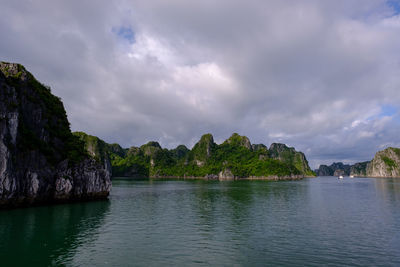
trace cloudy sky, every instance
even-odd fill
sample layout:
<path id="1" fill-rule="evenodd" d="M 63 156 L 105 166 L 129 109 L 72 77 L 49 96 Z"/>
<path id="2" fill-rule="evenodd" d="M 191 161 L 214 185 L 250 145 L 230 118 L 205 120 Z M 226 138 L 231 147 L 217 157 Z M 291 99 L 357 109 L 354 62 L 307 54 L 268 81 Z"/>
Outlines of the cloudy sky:
<path id="1" fill-rule="evenodd" d="M 283 142 L 304 152 L 313 166 L 334 161 L 354 162 L 372 159 L 376 151 L 388 146 L 400 146 L 400 1 L 374 0 L 217 0 L 160 0 L 114 1 L 0 0 L 0 60 L 22 63 L 42 82 L 52 87 L 53 93 L 61 97 L 67 110 L 72 130 L 80 130 L 100 137 L 108 142 L 117 142 L 124 146 L 139 145 L 151 140 L 159 141 L 165 147 L 172 148 L 182 143 L 190 147 L 205 133 L 211 132 L 217 142 L 221 142 L 235 132 L 248 136 L 253 143 Z"/>

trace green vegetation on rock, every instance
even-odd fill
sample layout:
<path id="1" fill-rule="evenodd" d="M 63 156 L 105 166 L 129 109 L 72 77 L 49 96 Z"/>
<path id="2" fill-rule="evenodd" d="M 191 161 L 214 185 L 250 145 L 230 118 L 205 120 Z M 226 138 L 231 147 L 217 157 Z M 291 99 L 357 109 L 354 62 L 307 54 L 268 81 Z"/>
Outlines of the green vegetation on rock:
<path id="1" fill-rule="evenodd" d="M 395 162 L 395 161 L 388 157 L 384 156 L 383 158 L 382 156 L 382 159 L 384 162 L 388 167 L 389 168 L 391 169 L 397 166 Z"/>
<path id="2" fill-rule="evenodd" d="M 290 148 L 283 144 L 274 144 L 273 150 L 268 150 L 266 146 L 261 144 L 257 145 L 252 145 L 247 137 L 239 135 L 235 133 L 228 139 L 220 145 L 216 144 L 211 134 L 206 134 L 202 136 L 198 143 L 195 144 L 192 150 L 183 145 L 171 150 L 163 149 L 158 142 L 150 142 L 139 147 L 132 147 L 128 149 L 123 149 L 117 144 L 108 144 L 95 137 L 88 137 L 82 138 L 86 143 L 86 147 L 91 155 L 96 151 L 105 151 L 109 156 L 111 163 L 113 176 L 160 177 L 216 177 L 230 172 L 234 177 L 245 177 L 290 176 L 297 175 L 316 176 L 310 169 L 303 153 L 295 151 L 295 148 Z M 76 135 L 82 136 L 84 133 L 76 133 Z M 279 145 L 279 149 L 275 148 Z"/>
<path id="3" fill-rule="evenodd" d="M 11 101 L 7 101 L 9 110 L 17 110 L 19 114 L 18 125 L 19 132 L 18 137 L 18 147 L 21 152 L 39 151 L 45 155 L 48 162 L 54 165 L 63 159 L 68 158 L 70 164 L 74 164 L 83 160 L 87 155 L 82 142 L 71 133 L 67 115 L 62 102 L 60 98 L 52 94 L 50 87 L 43 85 L 30 73 L 20 64 L 0 62 L 0 70 L 5 77 L 5 84 L 8 86 L 2 88 L 5 94 Z"/>
<path id="4" fill-rule="evenodd" d="M 365 161 L 367 162 L 362 162 L 351 165 L 351 170 L 350 175 L 356 176 L 360 176 L 363 177 L 367 176 L 367 168 L 370 163 L 370 161 Z"/>
<path id="5" fill-rule="evenodd" d="M 89 135 L 83 132 L 75 132 L 72 134 L 81 140 L 84 145 L 85 150 L 94 158 L 98 161 L 98 162 L 103 163 L 106 158 L 108 158 L 109 150 L 109 145 L 102 140 L 95 136 Z"/>
<path id="6" fill-rule="evenodd" d="M 279 160 L 290 165 L 294 165 L 297 170 L 302 174 L 306 175 L 307 176 L 315 176 L 315 174 L 311 169 L 308 164 L 308 162 L 304 154 L 301 152 L 296 151 L 293 147 L 288 147 L 284 144 L 281 144 L 273 143 L 269 149 L 271 157 Z"/>
<path id="7" fill-rule="evenodd" d="M 27 155 L 32 151 L 40 151 L 53 166 L 67 158 L 71 164 L 80 162 L 86 157 L 91 156 L 104 165 L 105 169 L 112 170 L 113 176 L 141 176 L 146 177 L 169 176 L 214 177 L 227 175 L 237 177 L 264 176 L 288 176 L 300 175 L 314 176 L 303 153 L 297 151 L 282 144 L 273 144 L 269 150 L 264 144 L 252 145 L 247 137 L 235 133 L 220 145 L 216 144 L 211 134 L 204 134 L 191 150 L 182 145 L 170 150 L 163 148 L 156 142 L 149 142 L 143 146 L 125 149 L 117 144 L 108 144 L 99 138 L 80 132 L 72 134 L 64 107 L 60 99 L 52 94 L 50 88 L 37 81 L 23 66 L 18 64 L 0 63 L 0 69 L 5 76 L 4 97 L 7 97 L 8 109 L 19 111 L 18 127 L 19 131 L 18 140 L 19 150 Z"/>
<path id="8" fill-rule="evenodd" d="M 363 177 L 400 177 L 400 149 L 398 148 L 389 147 L 385 149 L 377 152 L 372 160 L 365 162 L 357 163 L 351 166 L 351 175 Z"/>
<path id="9" fill-rule="evenodd" d="M 78 136 L 72 134 L 65 109 L 60 98 L 53 95 L 49 87 L 42 84 L 20 64 L 0 62 L 0 124 L 0 160 L 2 167 L 0 174 L 0 180 L 5 182 L 0 184 L 0 207 L 12 207 L 46 203 L 105 198 L 108 196 L 111 186 L 110 174 L 111 166 L 107 169 L 90 157 L 85 147 L 85 141 Z"/>
<path id="10" fill-rule="evenodd" d="M 367 169 L 367 176 L 378 177 L 400 177 L 400 149 L 398 148 L 389 147 L 381 151 L 377 152 L 375 156 L 368 166 Z"/>

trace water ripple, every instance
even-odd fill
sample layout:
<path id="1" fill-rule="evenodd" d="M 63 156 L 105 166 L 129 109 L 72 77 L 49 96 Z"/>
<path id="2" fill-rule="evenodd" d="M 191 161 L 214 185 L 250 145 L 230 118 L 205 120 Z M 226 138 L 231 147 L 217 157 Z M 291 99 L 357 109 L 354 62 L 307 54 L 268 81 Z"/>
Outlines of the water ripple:
<path id="1" fill-rule="evenodd" d="M 334 178 L 320 178 L 286 182 L 242 181 L 229 182 L 185 181 L 114 181 L 110 201 L 55 206 L 0 212 L 0 254 L 3 266 L 25 266 L 31 263 L 42 266 L 209 266 L 266 266 L 400 266 L 400 179 L 346 179 L 340 182 Z"/>

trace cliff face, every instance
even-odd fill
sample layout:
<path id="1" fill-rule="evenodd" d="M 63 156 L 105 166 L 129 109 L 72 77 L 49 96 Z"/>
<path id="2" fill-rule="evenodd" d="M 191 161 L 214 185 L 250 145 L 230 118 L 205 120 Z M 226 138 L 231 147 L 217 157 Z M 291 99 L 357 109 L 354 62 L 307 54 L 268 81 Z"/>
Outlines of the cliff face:
<path id="1" fill-rule="evenodd" d="M 293 147 L 289 147 L 284 144 L 276 143 L 272 143 L 269 149 L 270 158 L 277 159 L 288 164 L 291 164 L 295 166 L 300 172 L 301 173 L 307 176 L 315 176 L 314 172 L 312 171 L 304 154 L 301 152 L 296 151 Z"/>
<path id="2" fill-rule="evenodd" d="M 89 155 L 94 158 L 97 162 L 102 164 L 104 169 L 111 175 L 112 175 L 112 168 L 109 156 L 109 151 L 112 151 L 115 146 L 116 145 L 110 145 L 105 142 L 97 137 L 81 132 L 74 132 L 73 135 L 78 137 L 84 144 L 86 150 Z"/>
<path id="3" fill-rule="evenodd" d="M 240 136 L 239 134 L 235 133 L 224 142 L 231 145 L 243 147 L 249 150 L 252 150 L 253 146 L 251 144 L 249 139 L 245 136 Z"/>
<path id="4" fill-rule="evenodd" d="M 370 177 L 400 177 L 400 148 L 394 148 L 390 147 L 382 151 L 377 152 L 375 156 L 371 162 L 367 166 L 366 171 L 366 175 Z"/>
<path id="5" fill-rule="evenodd" d="M 64 108 L 60 99 L 51 94 L 50 89 L 38 82 L 22 65 L 0 62 L 0 207 L 16 206 L 50 202 L 84 199 L 103 198 L 107 197 L 111 188 L 110 173 L 93 158 L 87 154 L 81 141 L 72 135 Z"/>
<path id="6" fill-rule="evenodd" d="M 329 166 L 325 165 L 320 165 L 319 169 L 317 170 L 316 171 L 317 175 L 320 176 L 336 176 L 345 175 L 349 176 L 351 172 L 351 165 L 345 164 L 344 164 L 341 162 L 335 162 Z"/>
<path id="7" fill-rule="evenodd" d="M 400 148 L 394 148 L 390 147 L 386 149 L 378 152 L 377 152 L 375 156 L 372 161 L 360 162 L 353 165 L 345 165 L 342 163 L 334 163 L 330 166 L 320 165 L 319 169 L 316 171 L 317 175 L 322 176 L 326 176 L 351 175 L 361 177 L 400 177 Z"/>
<path id="8" fill-rule="evenodd" d="M 213 136 L 210 134 L 206 134 L 201 137 L 201 139 L 194 146 L 191 152 L 192 155 L 198 166 L 200 166 L 204 165 L 205 161 L 211 157 L 217 146 L 214 142 Z"/>
<path id="9" fill-rule="evenodd" d="M 356 163 L 355 164 L 351 166 L 350 176 L 351 175 L 361 177 L 366 177 L 367 175 L 367 168 L 370 162 L 368 161 L 364 162 Z"/>
<path id="10" fill-rule="evenodd" d="M 116 154 L 116 149 L 108 149 L 109 157 L 111 160 L 113 175 L 117 177 L 121 176 L 128 177 L 204 177 L 208 179 L 233 179 L 249 177 L 262 179 L 269 177 L 291 177 L 296 179 L 306 176 L 316 176 L 309 167 L 306 159 L 303 153 L 297 152 L 294 148 L 290 148 L 283 144 L 274 144 L 269 151 L 266 146 L 261 144 L 256 145 L 252 145 L 247 137 L 239 135 L 235 133 L 223 143 L 219 145 L 215 143 L 212 134 L 204 134 L 191 150 L 185 146 L 181 145 L 174 149 L 169 150 L 161 147 L 159 143 L 155 142 L 150 142 L 140 147 L 132 147 L 128 149 L 121 149 L 128 152 Z"/>
<path id="11" fill-rule="evenodd" d="M 320 165 L 318 169 L 316 170 L 315 171 L 318 177 L 319 176 L 333 176 L 334 172 L 329 166 L 325 165 Z"/>

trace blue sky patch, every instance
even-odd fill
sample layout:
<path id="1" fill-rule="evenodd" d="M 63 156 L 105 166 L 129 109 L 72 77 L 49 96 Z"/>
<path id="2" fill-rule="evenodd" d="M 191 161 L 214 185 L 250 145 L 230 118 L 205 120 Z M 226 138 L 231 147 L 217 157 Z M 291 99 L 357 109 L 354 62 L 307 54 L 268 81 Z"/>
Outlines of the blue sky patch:
<path id="1" fill-rule="evenodd" d="M 379 114 L 379 118 L 386 117 L 384 116 L 388 116 L 392 117 L 392 122 L 400 123 L 400 115 L 398 107 L 390 105 L 382 105 L 381 108 L 381 113 Z"/>
<path id="2" fill-rule="evenodd" d="M 380 112 L 379 117 L 390 116 L 396 115 L 398 111 L 397 108 L 391 105 L 382 105 L 381 108 L 381 114 Z"/>
<path id="3" fill-rule="evenodd" d="M 131 27 L 121 26 L 122 27 L 118 27 L 112 28 L 112 32 L 114 33 L 120 38 L 124 40 L 130 42 L 128 43 L 133 44 L 135 41 L 135 34 Z"/>
<path id="4" fill-rule="evenodd" d="M 389 5 L 394 10 L 396 15 L 400 14 L 400 0 L 388 0 L 387 3 L 388 7 Z"/>

